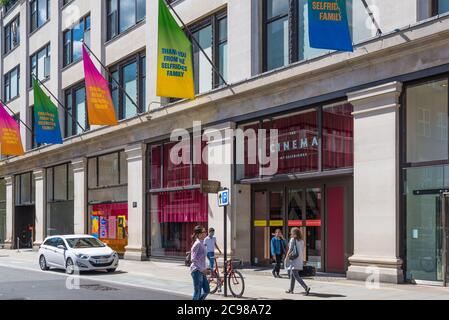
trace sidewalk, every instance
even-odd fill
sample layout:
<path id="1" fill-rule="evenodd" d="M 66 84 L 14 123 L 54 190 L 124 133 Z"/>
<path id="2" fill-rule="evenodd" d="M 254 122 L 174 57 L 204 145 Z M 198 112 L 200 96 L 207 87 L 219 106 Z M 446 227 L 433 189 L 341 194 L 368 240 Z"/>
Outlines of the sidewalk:
<path id="1" fill-rule="evenodd" d="M 240 269 L 244 276 L 246 287 L 243 299 L 272 299 L 305 300 L 334 299 L 341 300 L 345 299 L 352 300 L 407 300 L 411 299 L 426 300 L 449 300 L 449 288 L 431 286 L 406 284 L 402 285 L 380 284 L 380 289 L 370 289 L 366 287 L 364 282 L 346 280 L 344 277 L 328 276 L 320 275 L 311 279 L 305 279 L 306 283 L 312 288 L 311 293 L 308 297 L 304 296 L 299 285 L 296 286 L 296 294 L 292 295 L 284 293 L 290 283 L 285 274 L 283 279 L 273 279 L 270 270 L 250 269 Z M 188 269 L 182 263 L 170 262 L 150 261 L 142 262 L 121 260 L 118 271 L 114 274 L 98 273 L 100 272 L 81 274 L 82 278 L 147 288 L 178 293 L 186 295 L 186 299 L 190 299 L 192 292 L 192 281 Z M 20 251 L 0 250 L 0 266 L 8 266 L 28 270 L 39 270 L 37 253 L 30 251 Z M 212 295 L 207 299 L 224 299 L 222 295 Z M 63 272 L 49 271 L 64 276 Z"/>

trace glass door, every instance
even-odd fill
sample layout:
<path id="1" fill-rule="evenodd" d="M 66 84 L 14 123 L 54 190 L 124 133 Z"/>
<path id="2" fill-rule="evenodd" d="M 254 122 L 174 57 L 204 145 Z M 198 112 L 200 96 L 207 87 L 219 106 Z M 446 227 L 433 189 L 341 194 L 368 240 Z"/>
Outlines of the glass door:
<path id="1" fill-rule="evenodd" d="M 441 218 L 439 219 L 440 223 L 437 227 L 441 236 L 439 237 L 442 239 L 442 243 L 441 243 L 443 260 L 442 265 L 443 283 L 447 287 L 449 278 L 448 271 L 448 260 L 449 238 L 449 214 L 448 216 L 449 208 L 449 193 L 443 193 L 441 200 Z"/>

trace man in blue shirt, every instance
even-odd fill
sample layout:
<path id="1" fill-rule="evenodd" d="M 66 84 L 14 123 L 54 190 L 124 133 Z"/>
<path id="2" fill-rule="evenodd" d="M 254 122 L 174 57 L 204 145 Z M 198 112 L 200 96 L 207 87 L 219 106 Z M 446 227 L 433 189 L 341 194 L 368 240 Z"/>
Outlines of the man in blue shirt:
<path id="1" fill-rule="evenodd" d="M 275 235 L 271 240 L 271 254 L 275 263 L 272 273 L 275 278 L 281 278 L 280 273 L 281 263 L 287 247 L 286 243 L 283 237 L 283 235 L 281 229 L 276 229 L 275 231 Z"/>

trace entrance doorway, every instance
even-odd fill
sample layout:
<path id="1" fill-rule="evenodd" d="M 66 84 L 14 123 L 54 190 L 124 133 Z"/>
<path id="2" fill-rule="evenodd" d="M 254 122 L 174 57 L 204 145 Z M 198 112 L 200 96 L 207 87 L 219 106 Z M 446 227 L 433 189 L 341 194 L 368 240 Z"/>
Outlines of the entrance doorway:
<path id="1" fill-rule="evenodd" d="M 35 240 L 35 205 L 31 206 L 16 206 L 15 208 L 14 223 L 15 227 L 14 228 L 15 235 L 14 244 L 15 249 L 32 248 Z"/>
<path id="2" fill-rule="evenodd" d="M 272 261 L 270 249 L 270 241 L 274 234 L 276 229 L 281 229 L 287 242 L 290 232 L 293 227 L 301 228 L 305 244 L 305 255 L 304 260 L 307 264 L 315 267 L 318 271 L 338 273 L 345 273 L 347 264 L 346 257 L 350 255 L 352 236 L 347 233 L 352 229 L 348 226 L 352 220 L 350 201 L 351 197 L 351 180 L 324 183 L 320 182 L 314 183 L 294 183 L 260 186 L 253 186 L 252 253 L 252 261 L 254 265 L 265 266 L 271 265 Z"/>

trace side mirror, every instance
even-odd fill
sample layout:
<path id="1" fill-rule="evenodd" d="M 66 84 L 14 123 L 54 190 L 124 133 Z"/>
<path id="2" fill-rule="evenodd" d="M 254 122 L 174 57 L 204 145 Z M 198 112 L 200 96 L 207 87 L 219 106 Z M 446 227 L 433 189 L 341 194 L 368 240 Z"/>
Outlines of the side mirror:
<path id="1" fill-rule="evenodd" d="M 62 250 L 66 250 L 65 246 L 61 245 L 57 245 L 59 246 L 57 248 Z"/>

